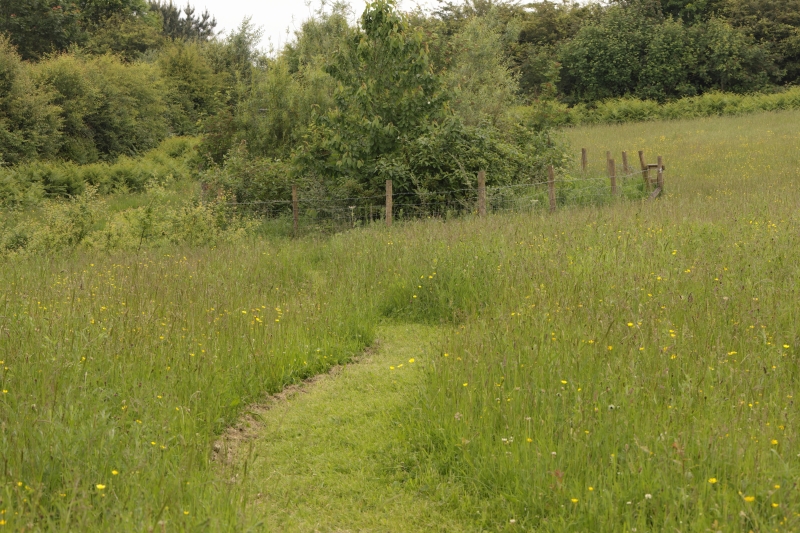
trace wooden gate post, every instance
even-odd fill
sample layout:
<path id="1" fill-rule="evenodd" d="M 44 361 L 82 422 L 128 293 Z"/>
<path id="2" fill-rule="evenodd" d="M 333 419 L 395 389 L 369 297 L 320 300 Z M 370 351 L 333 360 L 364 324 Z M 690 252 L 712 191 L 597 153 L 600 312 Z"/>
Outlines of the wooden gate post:
<path id="1" fill-rule="evenodd" d="M 648 168 L 647 164 L 645 163 L 644 154 L 642 150 L 638 151 L 638 152 L 642 174 L 645 186 L 645 190 L 650 190 L 650 182 Z"/>
<path id="2" fill-rule="evenodd" d="M 612 196 L 616 196 L 618 191 L 617 190 L 615 160 L 612 158 L 608 160 L 608 171 L 610 179 L 611 185 L 611 190 Z"/>
<path id="3" fill-rule="evenodd" d="M 555 212 L 556 208 L 556 200 L 554 183 L 555 183 L 554 169 L 551 164 L 548 168 L 548 187 L 549 193 L 550 213 Z"/>
<path id="4" fill-rule="evenodd" d="M 299 213 L 298 196 L 297 187 L 294 183 L 292 186 L 292 197 L 293 219 L 293 233 L 296 238 L 298 235 L 298 221 Z"/>
<path id="5" fill-rule="evenodd" d="M 391 227 L 392 223 L 392 180 L 386 180 L 385 184 L 386 188 L 386 223 L 387 227 Z"/>
<path id="6" fill-rule="evenodd" d="M 486 194 L 485 175 L 485 171 L 482 170 L 478 172 L 478 214 L 481 218 L 486 216 Z"/>
<path id="7" fill-rule="evenodd" d="M 657 176 L 657 184 L 656 182 L 657 187 L 663 191 L 663 185 L 664 187 L 663 178 L 663 173 L 664 169 L 662 156 L 659 155 L 657 159 L 658 163 Z"/>

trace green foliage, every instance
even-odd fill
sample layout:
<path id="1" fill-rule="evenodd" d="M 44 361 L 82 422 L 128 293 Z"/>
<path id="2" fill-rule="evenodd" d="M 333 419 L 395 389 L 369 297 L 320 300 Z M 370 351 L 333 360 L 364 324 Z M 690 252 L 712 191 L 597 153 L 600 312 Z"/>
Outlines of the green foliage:
<path id="1" fill-rule="evenodd" d="M 7 33 L 24 59 L 37 59 L 53 52 L 62 52 L 74 45 L 87 45 L 101 52 L 112 51 L 131 57 L 142 52 L 144 48 L 156 45 L 160 28 L 158 16 L 149 16 L 146 5 L 139 0 L 80 0 L 61 2 L 54 0 L 5 0 L 0 7 L 0 33 Z M 151 32 L 154 27 L 157 33 Z"/>
<path id="2" fill-rule="evenodd" d="M 175 40 L 200 41 L 207 41 L 215 36 L 216 19 L 206 10 L 196 18 L 194 9 L 190 4 L 182 9 L 174 5 L 173 1 L 148 0 L 149 9 L 160 14 L 162 22 L 162 32 L 167 38 Z"/>
<path id="3" fill-rule="evenodd" d="M 146 13 L 140 16 L 131 16 L 120 14 L 113 14 L 94 30 L 85 43 L 86 50 L 94 54 L 115 54 L 128 61 L 132 61 L 143 57 L 148 51 L 160 48 L 164 41 L 161 31 L 160 19 L 157 14 Z"/>
<path id="4" fill-rule="evenodd" d="M 307 192 L 312 184 L 307 180 L 296 180 L 292 178 L 291 168 L 288 162 L 249 156 L 246 143 L 242 143 L 228 153 L 223 166 L 214 167 L 203 175 L 204 188 L 212 194 L 228 193 L 247 210 L 262 214 L 277 215 L 291 210 L 291 204 L 285 201 L 291 198 L 292 185 L 297 184 L 302 191 Z M 283 199 L 284 203 L 262 205 L 260 202 Z"/>
<path id="5" fill-rule="evenodd" d="M 223 81 L 220 75 L 214 73 L 201 47 L 197 43 L 176 41 L 164 49 L 159 55 L 157 61 L 161 75 L 164 79 L 166 99 L 170 108 L 170 120 L 173 132 L 179 135 L 195 135 L 199 133 L 204 120 L 218 112 L 223 106 L 222 98 Z"/>
<path id="6" fill-rule="evenodd" d="M 610 99 L 590 106 L 580 105 L 569 108 L 565 106 L 555 109 L 548 118 L 555 123 L 564 124 L 594 124 L 683 119 L 700 117 L 740 115 L 768 111 L 776 111 L 800 109 L 800 88 L 791 88 L 785 91 L 776 93 L 743 95 L 715 92 L 710 92 L 699 96 L 683 98 L 662 104 L 653 100 L 641 100 L 633 98 Z M 526 108 L 521 113 L 534 113 L 536 109 Z"/>
<path id="7" fill-rule="evenodd" d="M 796 83 L 800 77 L 800 0 L 728 0 L 722 4 L 721 14 L 732 26 L 742 29 L 775 56 L 777 66 L 784 74 L 782 80 L 786 83 Z"/>
<path id="8" fill-rule="evenodd" d="M 695 26 L 700 57 L 699 74 L 704 83 L 704 87 L 709 89 L 734 92 L 746 92 L 762 89 L 768 86 L 771 75 L 776 77 L 778 73 L 773 63 L 773 59 L 767 50 L 757 45 L 751 37 L 733 28 L 725 21 L 714 18 L 703 26 Z"/>
<path id="9" fill-rule="evenodd" d="M 206 166 L 223 163 L 225 156 L 234 144 L 235 137 L 237 132 L 233 115 L 229 109 L 226 107 L 219 112 L 206 120 L 203 126 L 203 136 L 202 141 L 198 147 L 198 150 Z"/>
<path id="10" fill-rule="evenodd" d="M 0 162 L 13 164 L 40 156 L 48 157 L 54 155 L 59 147 L 59 131 L 61 124 L 58 107 L 52 104 L 53 94 L 48 88 L 37 86 L 31 76 L 26 64 L 22 62 L 7 38 L 0 34 Z"/>
<path id="11" fill-rule="evenodd" d="M 237 29 L 233 30 L 224 38 L 211 41 L 204 47 L 204 53 L 214 72 L 223 76 L 229 102 L 235 104 L 241 89 L 240 84 L 247 85 L 251 79 L 256 66 L 262 66 L 266 61 L 265 57 L 256 47 L 263 34 L 263 30 L 253 24 L 250 19 L 246 18 Z"/>
<path id="12" fill-rule="evenodd" d="M 36 64 L 22 63 L 9 47 L 7 41 L 0 41 L 0 47 L 6 46 L 0 65 L 3 87 L 0 91 L 0 158 L 13 164 L 29 160 L 56 156 L 81 163 L 87 163 L 102 159 L 112 159 L 120 155 L 133 155 L 155 147 L 168 133 L 161 78 L 156 67 L 144 63 L 126 64 L 113 56 L 89 57 L 65 54 L 53 56 Z"/>
<path id="13" fill-rule="evenodd" d="M 772 76 L 778 75 L 769 53 L 752 39 L 723 20 L 715 18 L 687 27 L 683 22 L 670 19 L 663 21 L 642 12 L 642 8 L 616 6 L 609 9 L 598 19 L 582 27 L 574 38 L 563 45 L 560 52 L 560 60 L 563 65 L 560 89 L 574 101 L 588 102 L 627 95 L 662 100 L 692 95 L 711 90 L 746 92 L 761 89 L 769 84 Z"/>
<path id="14" fill-rule="evenodd" d="M 37 161 L 0 170 L 0 206 L 23 207 L 38 204 L 43 198 L 72 197 L 82 194 L 90 185 L 98 194 L 108 194 L 116 192 L 141 192 L 154 185 L 164 185 L 177 181 L 184 181 L 190 179 L 196 140 L 189 138 L 169 138 L 158 147 L 139 158 L 120 157 L 113 163 L 100 162 L 81 166 L 71 162 L 47 162 Z"/>
<path id="15" fill-rule="evenodd" d="M 639 71 L 644 61 L 647 42 L 647 35 L 652 26 L 642 17 L 620 7 L 610 9 L 598 20 L 583 26 L 574 38 L 564 44 L 559 53 L 559 59 L 564 67 L 561 77 L 561 91 L 580 101 L 592 101 L 626 94 L 634 90 L 638 83 Z"/>
<path id="16" fill-rule="evenodd" d="M 506 112 L 507 108 L 515 103 L 519 88 L 516 78 L 510 69 L 511 65 L 509 59 L 505 56 L 502 37 L 486 18 L 475 18 L 466 21 L 460 31 L 449 40 L 452 49 L 449 67 L 444 76 L 444 82 L 452 95 L 451 106 L 454 112 L 469 126 L 476 126 L 484 122 L 496 126 Z"/>
<path id="17" fill-rule="evenodd" d="M 148 12 L 148 8 L 145 0 L 77 0 L 77 3 L 81 10 L 83 19 L 89 24 L 101 24 L 106 21 L 115 16 L 135 16 L 144 14 Z"/>
<path id="18" fill-rule="evenodd" d="M 80 7 L 74 2 L 60 2 L 56 0 L 4 0 L 0 6 L 0 34 L 8 34 L 13 44 L 24 59 L 36 58 L 53 51 L 66 49 L 69 45 L 83 39 L 83 29 L 81 23 Z"/>
<path id="19" fill-rule="evenodd" d="M 250 154 L 255 157 L 288 158 L 314 116 L 324 113 L 332 107 L 336 83 L 325 68 L 333 52 L 347 46 L 353 34 L 341 6 L 334 6 L 330 12 L 319 10 L 312 19 L 304 22 L 295 42 L 288 45 L 280 56 L 267 62 L 253 47 L 260 36 L 247 21 L 236 31 L 227 36 L 225 40 L 210 44 L 203 50 L 213 68 L 224 80 L 225 94 L 229 107 L 206 120 L 203 127 L 205 135 L 199 150 L 209 164 L 223 164 L 226 152 L 244 141 Z"/>
<path id="20" fill-rule="evenodd" d="M 342 189 L 347 197 L 377 190 L 390 175 L 384 171 L 393 164 L 386 160 L 406 142 L 418 136 L 428 125 L 446 118 L 445 95 L 439 79 L 430 67 L 421 32 L 411 29 L 391 3 L 381 0 L 368 4 L 361 18 L 362 30 L 352 37 L 348 47 L 337 50 L 327 70 L 338 85 L 334 97 L 334 107 L 317 118 L 310 127 L 300 150 L 295 153 L 298 164 L 312 171 L 333 189 Z M 406 180 L 398 184 L 400 190 L 409 190 L 411 184 Z"/>
<path id="21" fill-rule="evenodd" d="M 236 137 L 246 142 L 250 153 L 260 156 L 275 157 L 287 157 L 292 148 L 299 140 L 302 133 L 315 116 L 330 109 L 333 103 L 333 96 L 336 86 L 332 77 L 316 64 L 303 62 L 295 73 L 291 73 L 286 60 L 280 59 L 271 63 L 268 68 L 255 73 L 247 95 L 238 105 L 235 120 L 237 133 Z"/>
<path id="22" fill-rule="evenodd" d="M 60 131 L 61 146 L 58 154 L 61 158 L 83 164 L 96 161 L 101 155 L 94 141 L 95 136 L 93 118 L 97 113 L 103 97 L 94 79 L 95 72 L 90 63 L 83 59 L 74 55 L 62 54 L 32 66 L 32 73 L 38 85 L 50 88 L 52 92 L 52 103 L 59 107 L 62 124 Z"/>
<path id="23" fill-rule="evenodd" d="M 204 203 L 173 199 L 166 189 L 151 181 L 147 188 L 148 203 L 144 205 L 114 210 L 107 200 L 97 194 L 97 188 L 89 186 L 81 193 L 68 199 L 37 201 L 35 209 L 29 210 L 26 216 L 12 215 L 0 227 L 0 253 L 5 256 L 27 256 L 61 252 L 78 248 L 108 252 L 178 245 L 201 246 L 241 242 L 254 234 L 255 221 L 233 212 L 223 196 Z M 4 182 L 0 178 L 0 191 Z"/>
<path id="24" fill-rule="evenodd" d="M 549 135 L 549 125 L 539 124 L 535 133 L 519 123 L 506 109 L 516 100 L 516 80 L 501 52 L 505 37 L 485 20 L 474 18 L 464 23 L 452 46 L 452 71 L 436 72 L 431 62 L 422 27 L 415 26 L 389 2 L 370 3 L 362 16 L 360 29 L 350 28 L 339 8 L 320 13 L 304 25 L 296 41 L 263 69 L 253 69 L 250 84 L 239 84 L 240 97 L 234 116 L 221 113 L 205 124 L 206 136 L 198 151 L 210 162 L 222 166 L 210 170 L 205 179 L 210 188 L 223 190 L 242 203 L 287 202 L 290 182 L 299 183 L 305 194 L 315 198 L 342 199 L 343 208 L 360 202 L 353 198 L 381 195 L 386 179 L 393 180 L 396 193 L 411 194 L 410 201 L 441 202 L 453 191 L 464 197 L 474 188 L 477 171 L 488 170 L 490 185 L 541 181 L 547 164 L 562 165 L 561 145 Z"/>
<path id="25" fill-rule="evenodd" d="M 97 112 L 92 122 L 96 145 L 100 153 L 112 155 L 122 154 L 133 155 L 156 146 L 167 135 L 166 107 L 162 99 L 163 87 L 158 70 L 152 65 L 141 63 L 130 65 L 124 64 L 112 56 L 102 56 L 91 60 L 97 86 L 102 96 Z"/>

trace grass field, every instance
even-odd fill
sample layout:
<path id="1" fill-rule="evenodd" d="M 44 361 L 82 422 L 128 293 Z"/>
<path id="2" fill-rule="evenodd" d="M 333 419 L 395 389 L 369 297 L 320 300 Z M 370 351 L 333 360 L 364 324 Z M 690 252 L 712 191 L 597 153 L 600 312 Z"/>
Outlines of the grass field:
<path id="1" fill-rule="evenodd" d="M 0 523 L 10 531 L 140 530 L 301 530 L 309 524 L 280 514 L 295 504 L 311 505 L 319 531 L 330 531 L 350 489 L 334 469 L 319 469 L 319 483 L 298 482 L 288 465 L 304 455 L 265 436 L 231 464 L 214 460 L 213 443 L 249 403 L 352 357 L 377 338 L 380 324 L 422 323 L 434 348 L 413 356 L 417 333 L 391 338 L 399 356 L 381 367 L 387 377 L 424 362 L 419 379 L 407 381 L 402 398 L 393 387 L 370 389 L 388 407 L 348 421 L 350 430 L 362 427 L 368 505 L 392 495 L 411 506 L 420 498 L 465 530 L 510 531 L 791 531 L 800 529 L 800 418 L 796 406 L 800 337 L 798 328 L 800 112 L 739 117 L 581 128 L 566 131 L 576 155 L 586 146 L 596 171 L 604 169 L 606 150 L 665 156 L 668 195 L 658 202 L 626 201 L 602 207 L 567 207 L 552 216 L 543 212 L 403 223 L 389 230 L 379 225 L 333 236 L 290 240 L 252 238 L 234 246 L 157 249 L 112 254 L 83 252 L 0 261 L 0 334 L 3 482 L 0 491 Z M 276 486 L 265 492 L 257 452 L 271 449 Z M 399 531 L 390 523 L 364 520 L 355 530 Z M 309 403 L 309 424 L 331 415 Z M 348 442 L 330 441 L 330 453 L 344 452 Z M 302 410 L 287 419 L 302 426 Z M 258 493 L 284 498 L 265 503 Z M 335 498 L 309 494 L 332 490 Z"/>

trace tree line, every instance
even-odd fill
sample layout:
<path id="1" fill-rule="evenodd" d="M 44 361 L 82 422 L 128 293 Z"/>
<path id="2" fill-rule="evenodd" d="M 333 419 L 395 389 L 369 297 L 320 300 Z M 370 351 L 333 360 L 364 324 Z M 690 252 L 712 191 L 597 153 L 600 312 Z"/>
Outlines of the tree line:
<path id="1" fill-rule="evenodd" d="M 434 11 L 400 13 L 392 0 L 376 0 L 368 5 L 355 26 L 345 3 L 319 8 L 284 48 L 268 54 L 258 49 L 261 33 L 249 20 L 228 35 L 217 35 L 212 15 L 154 0 L 6 0 L 0 9 L 0 161 L 12 165 L 36 159 L 90 163 L 148 151 L 169 135 L 202 135 L 198 161 L 208 182 L 233 191 L 239 200 L 284 196 L 289 179 L 320 194 L 347 197 L 377 193 L 385 179 L 395 179 L 396 191 L 413 191 L 425 199 L 455 188 L 470 187 L 477 168 L 492 168 L 491 179 L 503 183 L 538 180 L 547 164 L 562 165 L 563 150 L 546 111 L 549 105 L 591 105 L 609 98 L 628 96 L 661 102 L 717 91 L 745 93 L 777 91 L 800 77 L 800 0 L 628 0 L 602 4 L 540 2 L 532 4 L 489 0 L 441 1 Z"/>

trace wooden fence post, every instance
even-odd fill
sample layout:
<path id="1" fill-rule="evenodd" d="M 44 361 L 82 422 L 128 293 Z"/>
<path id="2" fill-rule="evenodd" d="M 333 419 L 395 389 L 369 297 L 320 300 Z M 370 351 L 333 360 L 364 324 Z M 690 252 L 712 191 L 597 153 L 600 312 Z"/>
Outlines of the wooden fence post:
<path id="1" fill-rule="evenodd" d="M 555 212 L 556 208 L 555 183 L 554 169 L 551 164 L 548 168 L 548 187 L 549 193 L 550 213 Z"/>
<path id="2" fill-rule="evenodd" d="M 392 180 L 386 180 L 385 187 L 386 185 L 386 223 L 387 227 L 391 227 L 392 223 Z"/>
<path id="3" fill-rule="evenodd" d="M 626 151 L 622 151 L 623 172 L 624 176 L 626 176 L 630 173 L 630 169 L 628 164 L 627 153 Z"/>
<path id="4" fill-rule="evenodd" d="M 656 183 L 657 187 L 663 191 L 663 173 L 664 169 L 662 156 L 659 155 L 657 159 L 658 163 L 657 176 L 657 181 Z"/>
<path id="5" fill-rule="evenodd" d="M 612 196 L 617 196 L 616 170 L 615 165 L 615 161 L 612 157 L 608 161 L 608 171 L 610 179 Z"/>
<path id="6" fill-rule="evenodd" d="M 581 153 L 581 160 L 582 170 L 584 173 L 587 171 L 588 159 L 587 152 L 586 148 L 582 148 Z"/>
<path id="7" fill-rule="evenodd" d="M 485 175 L 485 171 L 482 170 L 478 172 L 478 214 L 481 218 L 486 216 L 486 194 Z"/>
<path id="8" fill-rule="evenodd" d="M 648 174 L 648 167 L 645 162 L 644 155 L 643 151 L 638 151 L 638 152 L 642 174 L 646 190 L 649 190 L 650 186 L 650 180 Z"/>
<path id="9" fill-rule="evenodd" d="M 292 197 L 293 219 L 293 233 L 296 238 L 298 234 L 298 219 L 299 215 L 298 196 L 297 187 L 294 183 L 292 186 Z"/>

